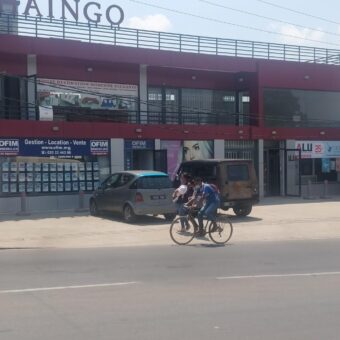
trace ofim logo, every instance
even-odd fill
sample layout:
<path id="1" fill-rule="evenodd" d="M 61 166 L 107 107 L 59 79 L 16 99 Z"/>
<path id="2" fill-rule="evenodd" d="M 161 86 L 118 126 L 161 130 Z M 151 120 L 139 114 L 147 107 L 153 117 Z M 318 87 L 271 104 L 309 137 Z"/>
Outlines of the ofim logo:
<path id="1" fill-rule="evenodd" d="M 17 139 L 0 139 L 0 155 L 15 155 L 19 154 L 19 140 Z"/>
<path id="2" fill-rule="evenodd" d="M 91 140 L 90 143 L 90 148 L 91 154 L 96 155 L 104 155 L 108 154 L 109 148 L 109 141 L 107 140 Z"/>
<path id="3" fill-rule="evenodd" d="M 3 148 L 9 147 L 12 148 L 19 148 L 19 140 L 0 140 L 0 147 Z"/>

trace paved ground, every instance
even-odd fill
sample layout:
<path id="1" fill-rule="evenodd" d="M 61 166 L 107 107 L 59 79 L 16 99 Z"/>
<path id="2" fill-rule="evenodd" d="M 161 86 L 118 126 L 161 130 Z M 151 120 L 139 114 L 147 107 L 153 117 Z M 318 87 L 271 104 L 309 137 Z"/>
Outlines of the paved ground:
<path id="1" fill-rule="evenodd" d="M 176 339 L 195 340 L 250 339 L 254 340 L 339 339 L 340 327 L 339 321 L 340 305 L 339 285 L 340 281 L 340 240 L 311 240 L 307 241 L 257 242 L 235 244 L 224 247 L 196 246 L 181 247 L 175 246 L 132 247 L 72 249 L 49 249 L 0 251 L 0 301 L 0 340 L 58 340 L 62 339 L 83 340 L 171 340 Z"/>
<path id="2" fill-rule="evenodd" d="M 141 219 L 138 224 L 132 225 L 123 223 L 119 217 L 107 216 L 99 218 L 72 212 L 67 212 L 63 214 L 59 213 L 46 215 L 39 214 L 23 217 L 0 215 L 0 248 L 33 248 L 50 247 L 73 248 L 102 247 L 131 246 L 160 245 L 167 245 L 172 244 L 168 232 L 170 224 L 162 218 L 148 216 Z M 231 243 L 235 243 L 254 241 L 272 241 L 318 239 L 331 239 L 340 238 L 340 198 L 327 201 L 309 201 L 301 199 L 278 198 L 274 199 L 266 199 L 259 205 L 254 208 L 252 213 L 249 217 L 243 218 L 232 217 L 234 232 Z M 195 243 L 211 242 L 199 240 Z"/>

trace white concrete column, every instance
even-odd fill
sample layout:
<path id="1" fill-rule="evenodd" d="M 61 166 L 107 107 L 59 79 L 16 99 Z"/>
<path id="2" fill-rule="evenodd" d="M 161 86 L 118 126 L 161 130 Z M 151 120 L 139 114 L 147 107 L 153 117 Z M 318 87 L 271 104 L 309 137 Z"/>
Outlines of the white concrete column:
<path id="1" fill-rule="evenodd" d="M 148 108 L 147 104 L 148 100 L 147 77 L 147 65 L 140 65 L 139 85 L 139 89 L 140 105 L 139 104 L 141 118 L 140 116 L 140 121 L 143 125 L 147 123 L 147 112 Z"/>
<path id="2" fill-rule="evenodd" d="M 155 150 L 161 150 L 161 140 L 159 139 L 155 139 Z"/>
<path id="3" fill-rule="evenodd" d="M 124 139 L 111 139 L 111 173 L 124 170 Z"/>
<path id="4" fill-rule="evenodd" d="M 224 159 L 225 157 L 225 141 L 223 140 L 214 140 L 214 158 L 219 159 Z"/>
<path id="5" fill-rule="evenodd" d="M 38 118 L 36 117 L 37 113 L 35 108 L 36 102 L 36 88 L 35 77 L 33 77 L 37 75 L 37 60 L 36 55 L 27 55 L 27 76 L 32 78 L 28 78 L 27 87 L 27 91 L 28 113 L 28 119 L 31 120 L 35 120 Z"/>
<path id="6" fill-rule="evenodd" d="M 290 194 L 298 194 L 298 189 L 299 189 L 297 184 L 299 173 L 299 166 L 298 162 L 288 158 L 289 159 L 285 160 L 287 163 L 287 193 Z M 295 140 L 287 140 L 286 143 L 286 148 L 289 149 L 295 149 Z M 290 156 L 294 155 L 291 152 L 289 156 Z"/>
<path id="7" fill-rule="evenodd" d="M 280 194 L 281 196 L 285 196 L 285 170 L 286 164 L 285 153 L 284 148 L 285 150 L 285 141 L 280 141 Z"/>
<path id="8" fill-rule="evenodd" d="M 263 139 L 259 139 L 258 142 L 258 172 L 259 190 L 259 194 L 260 198 L 263 198 L 264 196 L 264 141 Z"/>

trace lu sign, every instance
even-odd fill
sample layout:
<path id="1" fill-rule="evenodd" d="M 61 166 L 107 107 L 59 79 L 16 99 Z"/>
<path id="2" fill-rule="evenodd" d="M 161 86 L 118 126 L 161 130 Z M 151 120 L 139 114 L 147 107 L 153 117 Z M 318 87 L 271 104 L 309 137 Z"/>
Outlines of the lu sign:
<path id="1" fill-rule="evenodd" d="M 109 6 L 105 9 L 103 9 L 101 4 L 98 2 L 91 1 L 86 3 L 83 7 L 83 14 L 87 21 L 91 23 L 100 23 L 104 14 L 105 14 L 107 21 L 112 25 L 119 25 L 123 22 L 124 18 L 124 11 L 120 6 L 113 4 Z M 66 20 L 66 13 L 73 17 L 74 20 L 78 21 L 79 17 L 79 12 L 80 8 L 79 4 L 81 0 L 58 0 L 59 4 L 61 4 L 61 10 L 62 14 L 61 19 Z M 23 15 L 27 16 L 31 15 L 31 11 L 35 11 L 36 15 L 42 17 L 42 13 L 36 1 L 37 0 L 27 0 L 27 1 Z M 54 0 L 48 0 L 48 13 L 47 17 L 51 19 L 55 18 L 54 17 Z"/>

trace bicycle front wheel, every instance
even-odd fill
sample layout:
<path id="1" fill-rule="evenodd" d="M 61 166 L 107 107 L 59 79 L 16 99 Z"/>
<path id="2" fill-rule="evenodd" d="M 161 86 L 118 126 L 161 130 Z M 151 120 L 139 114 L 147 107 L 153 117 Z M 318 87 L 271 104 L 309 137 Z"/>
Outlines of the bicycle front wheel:
<path id="1" fill-rule="evenodd" d="M 214 243 L 222 245 L 228 242 L 232 236 L 233 232 L 233 226 L 230 220 L 227 216 L 222 216 L 224 217 L 219 217 L 217 218 L 215 223 L 211 221 L 209 228 L 209 236 Z"/>
<path id="2" fill-rule="evenodd" d="M 187 218 L 189 217 L 178 217 L 171 223 L 170 228 L 170 234 L 171 238 L 176 244 L 181 245 L 185 245 L 191 242 L 194 237 L 195 233 L 195 229 L 193 223 Z M 182 227 L 181 223 L 181 219 L 183 219 L 184 223 L 184 230 Z"/>

